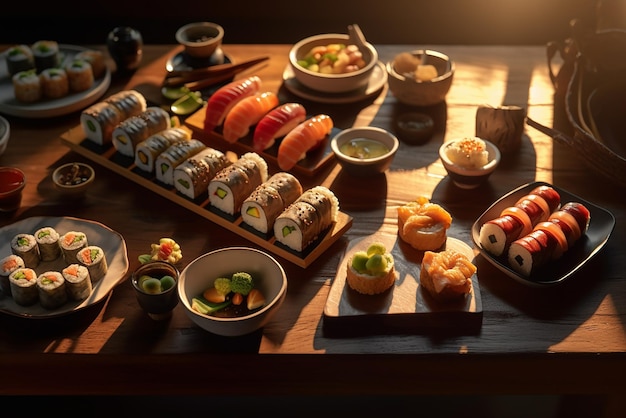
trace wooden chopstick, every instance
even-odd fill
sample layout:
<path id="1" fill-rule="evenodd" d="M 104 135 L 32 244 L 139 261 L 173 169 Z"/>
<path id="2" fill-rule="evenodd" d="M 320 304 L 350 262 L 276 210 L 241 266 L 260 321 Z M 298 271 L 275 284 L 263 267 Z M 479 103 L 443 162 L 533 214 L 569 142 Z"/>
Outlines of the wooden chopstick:
<path id="1" fill-rule="evenodd" d="M 176 70 L 167 73 L 162 86 L 178 86 L 202 80 L 216 79 L 218 82 L 231 77 L 246 69 L 270 59 L 266 56 L 253 59 L 236 64 L 222 64 L 209 67 L 191 70 Z"/>

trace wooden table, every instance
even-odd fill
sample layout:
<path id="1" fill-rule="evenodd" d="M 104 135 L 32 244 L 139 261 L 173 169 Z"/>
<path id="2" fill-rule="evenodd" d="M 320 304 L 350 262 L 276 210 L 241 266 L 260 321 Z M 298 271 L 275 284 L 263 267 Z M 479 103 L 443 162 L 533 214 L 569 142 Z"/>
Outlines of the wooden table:
<path id="1" fill-rule="evenodd" d="M 238 339 L 213 336 L 194 326 L 178 305 L 170 322 L 153 322 L 138 307 L 127 274 L 104 302 L 69 316 L 39 321 L 0 315 L 0 394 L 207 394 L 206 373 L 238 369 L 238 374 L 222 373 L 220 385 L 211 386 L 210 394 L 230 395 L 234 384 L 241 395 L 330 395 L 503 394 L 568 394 L 617 395 L 625 391 L 626 349 L 626 262 L 622 252 L 626 245 L 626 226 L 620 222 L 626 213 L 621 192 L 610 183 L 587 169 L 575 153 L 528 126 L 519 152 L 506 158 L 486 186 L 473 191 L 460 190 L 450 183 L 436 154 L 441 141 L 474 134 L 476 106 L 510 104 L 525 106 L 531 118 L 546 125 L 568 127 L 553 100 L 554 91 L 549 78 L 544 47 L 433 46 L 451 56 L 456 62 L 455 80 L 445 103 L 422 111 L 434 117 L 437 131 L 426 145 L 414 146 L 403 144 L 385 178 L 369 184 L 355 183 L 334 165 L 305 183 L 329 186 L 340 199 L 342 210 L 355 218 L 352 228 L 307 269 L 283 262 L 289 278 L 288 296 L 280 311 L 262 331 Z M 396 207 L 422 194 L 447 207 L 454 219 L 450 234 L 471 245 L 470 227 L 476 218 L 494 201 L 517 186 L 534 181 L 548 181 L 612 212 L 619 221 L 606 247 L 572 279 L 554 288 L 532 288 L 511 280 L 480 257 L 476 258 L 484 314 L 481 329 L 472 334 L 439 332 L 328 338 L 323 335 L 323 310 L 339 261 L 349 241 L 378 232 L 396 232 Z M 97 179 L 85 199 L 76 203 L 61 198 L 53 189 L 49 174 L 62 162 L 87 159 L 68 150 L 58 137 L 78 124 L 78 113 L 44 120 L 10 117 L 12 134 L 8 149 L 0 158 L 1 165 L 21 167 L 28 176 L 21 209 L 0 219 L 0 227 L 30 216 L 71 216 L 95 220 L 121 233 L 127 244 L 131 273 L 139 264 L 136 258 L 161 237 L 172 237 L 182 245 L 185 263 L 214 248 L 249 244 L 245 239 L 96 164 Z M 287 63 L 288 45 L 227 45 L 223 48 L 233 62 L 270 54 L 268 65 L 253 70 L 263 81 L 264 89 L 278 92 L 282 99 L 306 102 L 308 113 L 322 112 L 330 114 L 339 128 L 372 124 L 394 131 L 394 116 L 409 109 L 399 105 L 385 87 L 376 98 L 352 104 L 316 104 L 298 99 L 283 88 L 281 75 Z M 174 51 L 172 45 L 146 45 L 141 68 L 130 78 L 115 77 L 107 94 L 134 87 L 158 103 L 165 63 Z M 378 47 L 383 61 L 415 46 L 382 45 Z M 53 380 L 32 378 L 42 371 Z M 614 396 L 609 409 L 618 410 Z"/>

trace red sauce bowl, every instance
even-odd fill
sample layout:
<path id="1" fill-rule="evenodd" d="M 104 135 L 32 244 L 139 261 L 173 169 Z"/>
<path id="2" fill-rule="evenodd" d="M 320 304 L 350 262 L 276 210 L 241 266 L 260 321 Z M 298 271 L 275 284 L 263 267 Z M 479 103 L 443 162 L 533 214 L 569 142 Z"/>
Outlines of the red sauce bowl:
<path id="1" fill-rule="evenodd" d="M 25 174 L 19 169 L 11 167 L 0 167 L 0 212 L 9 212 L 18 209 L 21 203 L 22 193 L 26 183 Z"/>

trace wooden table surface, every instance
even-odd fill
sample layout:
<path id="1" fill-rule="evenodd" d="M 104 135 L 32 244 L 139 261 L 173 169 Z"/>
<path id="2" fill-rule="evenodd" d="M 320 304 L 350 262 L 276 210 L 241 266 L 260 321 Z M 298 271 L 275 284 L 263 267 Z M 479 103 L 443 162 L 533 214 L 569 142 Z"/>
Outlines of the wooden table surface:
<path id="1" fill-rule="evenodd" d="M 44 120 L 9 117 L 12 137 L 0 164 L 24 169 L 28 180 L 20 210 L 0 216 L 0 227 L 31 216 L 71 216 L 99 221 L 122 234 L 128 247 L 129 272 L 103 302 L 65 317 L 37 320 L 0 315 L 0 394 L 77 393 L 92 394 L 205 393 L 199 370 L 229 369 L 234 361 L 248 377 L 225 377 L 241 385 L 240 393 L 328 394 L 499 393 L 568 393 L 615 394 L 625 391 L 626 303 L 626 226 L 620 221 L 626 214 L 622 191 L 586 168 L 576 153 L 528 126 L 519 152 L 506 158 L 486 186 L 470 191 L 457 189 L 447 177 L 436 153 L 441 142 L 474 134 L 476 109 L 480 104 L 524 106 L 531 118 L 547 126 L 567 126 L 550 81 L 544 47 L 431 46 L 450 55 L 456 62 L 455 78 L 445 104 L 419 110 L 433 116 L 437 130 L 425 145 L 402 144 L 390 170 L 380 179 L 356 182 L 335 165 L 304 181 L 305 185 L 319 184 L 330 187 L 340 199 L 341 209 L 355 219 L 350 230 L 306 269 L 282 260 L 289 279 L 288 295 L 281 309 L 263 330 L 245 337 L 225 338 L 209 334 L 195 326 L 178 305 L 170 321 L 152 322 L 138 306 L 127 277 L 139 264 L 136 258 L 161 237 L 172 237 L 183 246 L 184 264 L 214 248 L 249 244 L 244 238 L 95 163 L 96 182 L 81 202 L 66 201 L 53 190 L 50 176 L 54 168 L 64 162 L 89 160 L 69 150 L 58 138 L 79 123 L 79 113 Z M 606 247 L 569 280 L 559 286 L 538 288 L 522 285 L 497 270 L 479 255 L 476 259 L 483 310 L 482 327 L 476 332 L 392 332 L 385 335 L 328 338 L 323 332 L 323 309 L 342 254 L 350 241 L 379 232 L 396 233 L 396 208 L 422 194 L 447 208 L 455 220 L 449 234 L 472 246 L 470 228 L 479 215 L 493 202 L 512 189 L 535 180 L 551 183 L 610 211 L 618 221 Z M 268 64 L 251 71 L 262 78 L 264 89 L 277 92 L 282 100 L 305 102 L 309 113 L 324 112 L 332 116 L 338 128 L 371 124 L 394 131 L 395 116 L 410 109 L 399 105 L 385 86 L 378 97 L 352 104 L 316 104 L 291 95 L 282 85 L 282 73 L 287 64 L 288 45 L 224 45 L 224 50 L 233 62 L 270 54 Z M 131 77 L 115 77 L 107 94 L 134 87 L 155 103 L 161 101 L 159 90 L 167 60 L 174 52 L 174 45 L 146 45 L 141 68 Z M 380 45 L 381 60 L 386 61 L 402 51 L 416 48 L 411 45 Z M 43 379 L 31 380 L 42 369 L 56 378 L 53 385 Z M 220 393 L 228 393 L 228 383 L 213 388 Z"/>

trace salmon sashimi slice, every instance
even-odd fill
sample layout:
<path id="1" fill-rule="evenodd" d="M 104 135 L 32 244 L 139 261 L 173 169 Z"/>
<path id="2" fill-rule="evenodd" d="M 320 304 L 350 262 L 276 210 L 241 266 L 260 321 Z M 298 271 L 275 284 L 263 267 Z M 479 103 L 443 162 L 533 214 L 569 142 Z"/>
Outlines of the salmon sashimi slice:
<path id="1" fill-rule="evenodd" d="M 298 162 L 306 157 L 306 153 L 318 146 L 325 137 L 332 131 L 334 124 L 330 116 L 323 114 L 319 114 L 308 119 L 301 123 L 288 133 L 282 140 L 279 146 L 277 158 L 279 167 L 283 170 L 287 171 L 293 168 Z"/>
<path id="2" fill-rule="evenodd" d="M 222 124 L 226 116 L 236 103 L 245 98 L 253 95 L 259 92 L 262 84 L 261 79 L 257 76 L 252 76 L 242 80 L 237 80 L 225 85 L 220 88 L 211 96 L 207 102 L 204 124 L 204 131 L 211 132 L 218 126 Z"/>
<path id="3" fill-rule="evenodd" d="M 267 113 L 278 105 L 278 97 L 273 92 L 264 92 L 247 97 L 236 103 L 228 113 L 224 121 L 223 132 L 224 139 L 229 143 L 233 143 L 248 134 L 250 127 L 260 121 Z"/>

